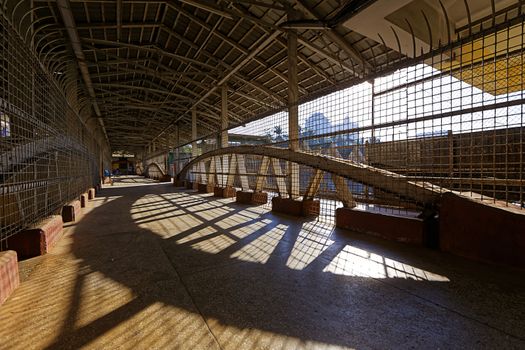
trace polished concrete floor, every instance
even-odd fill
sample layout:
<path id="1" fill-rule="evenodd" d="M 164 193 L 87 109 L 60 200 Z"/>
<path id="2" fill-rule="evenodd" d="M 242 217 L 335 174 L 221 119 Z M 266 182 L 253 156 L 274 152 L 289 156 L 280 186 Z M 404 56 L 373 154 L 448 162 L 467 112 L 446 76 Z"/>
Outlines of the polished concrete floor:
<path id="1" fill-rule="evenodd" d="M 460 349 L 483 348 L 488 349 L 525 348 L 525 271 L 472 262 L 435 251 L 394 243 L 336 229 L 317 221 L 298 220 L 272 214 L 264 207 L 237 205 L 230 199 L 218 199 L 136 177 L 127 177 L 103 189 L 89 205 L 82 220 L 67 227 L 61 240 L 49 255 L 21 262 L 22 284 L 0 309 L 0 349 L 330 349 L 352 348 L 365 349 Z"/>

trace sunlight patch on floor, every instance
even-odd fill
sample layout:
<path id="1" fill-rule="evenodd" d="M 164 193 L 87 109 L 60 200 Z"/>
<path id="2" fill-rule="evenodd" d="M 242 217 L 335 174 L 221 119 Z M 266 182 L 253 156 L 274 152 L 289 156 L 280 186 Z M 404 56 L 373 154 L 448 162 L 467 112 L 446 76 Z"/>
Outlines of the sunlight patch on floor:
<path id="1" fill-rule="evenodd" d="M 175 240 L 176 244 L 190 244 L 194 241 L 202 241 L 212 238 L 207 236 L 216 234 L 217 230 L 210 226 L 194 226 L 194 232 L 183 231 L 179 239 Z"/>
<path id="2" fill-rule="evenodd" d="M 421 281 L 429 281 L 450 282 L 447 277 L 417 268 L 364 250 L 346 244 L 344 249 L 332 260 L 328 266 L 323 269 L 323 272 L 330 272 L 338 275 L 364 277 L 379 278 L 394 278 L 411 279 Z"/>
<path id="3" fill-rule="evenodd" d="M 331 350 L 349 350 L 354 349 L 351 347 L 331 344 L 319 341 L 311 340 L 280 333 L 267 331 L 262 329 L 247 327 L 243 328 L 232 325 L 225 327 L 221 321 L 215 318 L 209 317 L 206 320 L 212 329 L 217 339 L 224 349 L 305 349 L 312 350 L 316 349 Z"/>
<path id="4" fill-rule="evenodd" d="M 283 237 L 288 227 L 287 225 L 279 224 L 260 236 L 252 242 L 244 246 L 233 254 L 229 257 L 243 261 L 260 263 L 265 264 Z"/>
<path id="5" fill-rule="evenodd" d="M 308 266 L 313 261 L 335 242 L 329 238 L 333 231 L 333 227 L 317 224 L 319 223 L 304 223 L 302 226 L 291 253 L 286 263 L 286 266 L 295 270 L 301 270 Z"/>
<path id="6" fill-rule="evenodd" d="M 109 329 L 104 333 L 100 335 L 92 341 L 86 344 L 86 347 L 96 349 L 111 349 L 115 348 L 136 349 L 194 348 L 205 348 L 213 346 L 212 339 L 206 336 L 206 330 L 202 328 L 202 323 L 195 314 L 185 309 L 165 304 L 161 302 L 154 302 L 131 316 L 131 317 Z"/>
<path id="7" fill-rule="evenodd" d="M 243 225 L 236 229 L 232 230 L 228 233 L 240 239 L 244 238 L 252 234 L 257 231 L 261 230 L 264 227 L 269 225 L 273 222 L 272 221 L 267 219 L 263 219 L 261 220 L 255 221 L 252 223 L 247 225 Z"/>
<path id="8" fill-rule="evenodd" d="M 236 242 L 235 240 L 227 236 L 223 235 L 219 235 L 207 239 L 204 241 L 198 242 L 191 245 L 191 248 L 202 251 L 206 253 L 215 254 L 220 253 L 220 252 Z M 212 232 L 215 233 L 216 231 Z"/>
<path id="9" fill-rule="evenodd" d="M 254 221 L 252 220 L 262 221 L 258 215 L 245 215 L 246 213 L 244 210 L 243 211 L 235 213 L 223 220 L 217 222 L 216 224 L 220 229 L 224 229 L 224 230 L 241 225 L 243 225 L 247 222 Z"/>

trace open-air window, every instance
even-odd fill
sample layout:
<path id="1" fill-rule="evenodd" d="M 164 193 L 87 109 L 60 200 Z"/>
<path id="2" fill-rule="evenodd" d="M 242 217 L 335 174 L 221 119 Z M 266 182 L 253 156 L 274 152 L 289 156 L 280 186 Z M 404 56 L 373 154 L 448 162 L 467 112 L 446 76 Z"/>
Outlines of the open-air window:
<path id="1" fill-rule="evenodd" d="M 10 137 L 10 120 L 8 115 L 3 113 L 0 113 L 0 137 L 4 138 L 5 137 Z"/>

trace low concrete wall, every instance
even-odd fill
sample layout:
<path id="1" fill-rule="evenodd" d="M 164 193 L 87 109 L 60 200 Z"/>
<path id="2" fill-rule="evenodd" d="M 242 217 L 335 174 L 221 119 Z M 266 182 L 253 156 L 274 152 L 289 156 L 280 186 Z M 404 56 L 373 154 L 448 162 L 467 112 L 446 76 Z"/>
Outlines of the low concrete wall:
<path id="1" fill-rule="evenodd" d="M 58 215 L 53 215 L 38 225 L 20 232 L 8 238 L 7 242 L 10 249 L 15 250 L 20 258 L 29 258 L 45 254 L 51 250 L 61 236 L 63 229 L 63 224 L 62 217 Z"/>
<path id="2" fill-rule="evenodd" d="M 424 240 L 425 226 L 423 220 L 415 218 L 375 213 L 347 208 L 338 208 L 336 211 L 336 226 L 340 228 L 361 232 L 384 238 L 390 240 L 422 245 Z"/>
<path id="3" fill-rule="evenodd" d="M 442 198 L 440 214 L 440 230 L 439 234 L 440 248 L 444 251 L 477 260 L 505 264 L 520 267 L 525 267 L 525 212 L 516 209 L 512 210 L 489 205 L 451 193 L 445 193 Z"/>
<path id="4" fill-rule="evenodd" d="M 17 253 L 12 250 L 7 250 L 9 251 L 0 252 L 0 305 L 4 303 L 5 301 L 20 284 L 18 264 Z"/>

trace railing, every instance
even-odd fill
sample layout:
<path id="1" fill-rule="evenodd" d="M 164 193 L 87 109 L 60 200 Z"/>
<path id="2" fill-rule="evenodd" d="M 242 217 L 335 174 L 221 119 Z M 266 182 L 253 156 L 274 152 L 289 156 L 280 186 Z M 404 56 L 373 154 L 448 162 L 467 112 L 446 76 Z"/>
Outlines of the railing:
<path id="1" fill-rule="evenodd" d="M 448 43 L 401 64 L 397 62 L 381 72 L 371 74 L 360 84 L 299 104 L 299 147 L 302 152 L 325 155 L 389 171 L 408 178 L 413 182 L 429 183 L 438 188 L 453 190 L 486 202 L 497 203 L 516 209 L 525 209 L 525 118 L 524 71 L 523 16 L 520 9 L 515 6 L 484 21 L 473 23 L 470 31 L 464 28 Z M 283 110 L 267 117 L 229 128 L 230 146 L 249 145 L 271 145 L 285 148 L 289 146 L 288 114 Z M 349 187 L 356 198 L 369 203 L 387 202 L 393 208 L 413 208 L 416 203 L 408 195 L 387 193 L 362 181 L 350 181 Z M 175 161 L 178 169 L 193 158 L 191 154 L 201 155 L 217 148 L 220 131 L 188 142 L 173 152 L 180 155 Z M 336 199 L 335 185 L 330 176 L 322 177 L 318 197 L 326 199 Z M 247 175 L 251 188 L 263 157 L 245 155 Z M 302 165 L 300 169 L 300 195 L 303 195 L 316 170 Z M 267 191 L 276 191 L 277 177 L 282 176 L 289 182 L 288 164 L 282 163 L 282 175 L 267 173 Z M 190 179 L 196 179 L 200 170 L 196 169 L 189 174 Z M 332 209 L 341 204 L 334 201 Z"/>
<path id="2" fill-rule="evenodd" d="M 0 13 L 0 197 L 0 250 L 7 248 L 7 238 L 15 234 L 24 228 L 52 214 L 59 213 L 64 204 L 76 198 L 88 188 L 99 182 L 100 166 L 103 160 L 107 161 L 107 157 L 101 157 L 107 146 L 99 140 L 83 122 L 79 114 L 80 105 L 71 93 L 66 94 L 57 82 L 58 72 L 47 70 L 38 59 L 28 43 L 24 41 L 4 14 Z M 76 79 L 70 71 L 60 71 L 61 78 L 65 79 L 66 85 L 76 92 Z"/>

